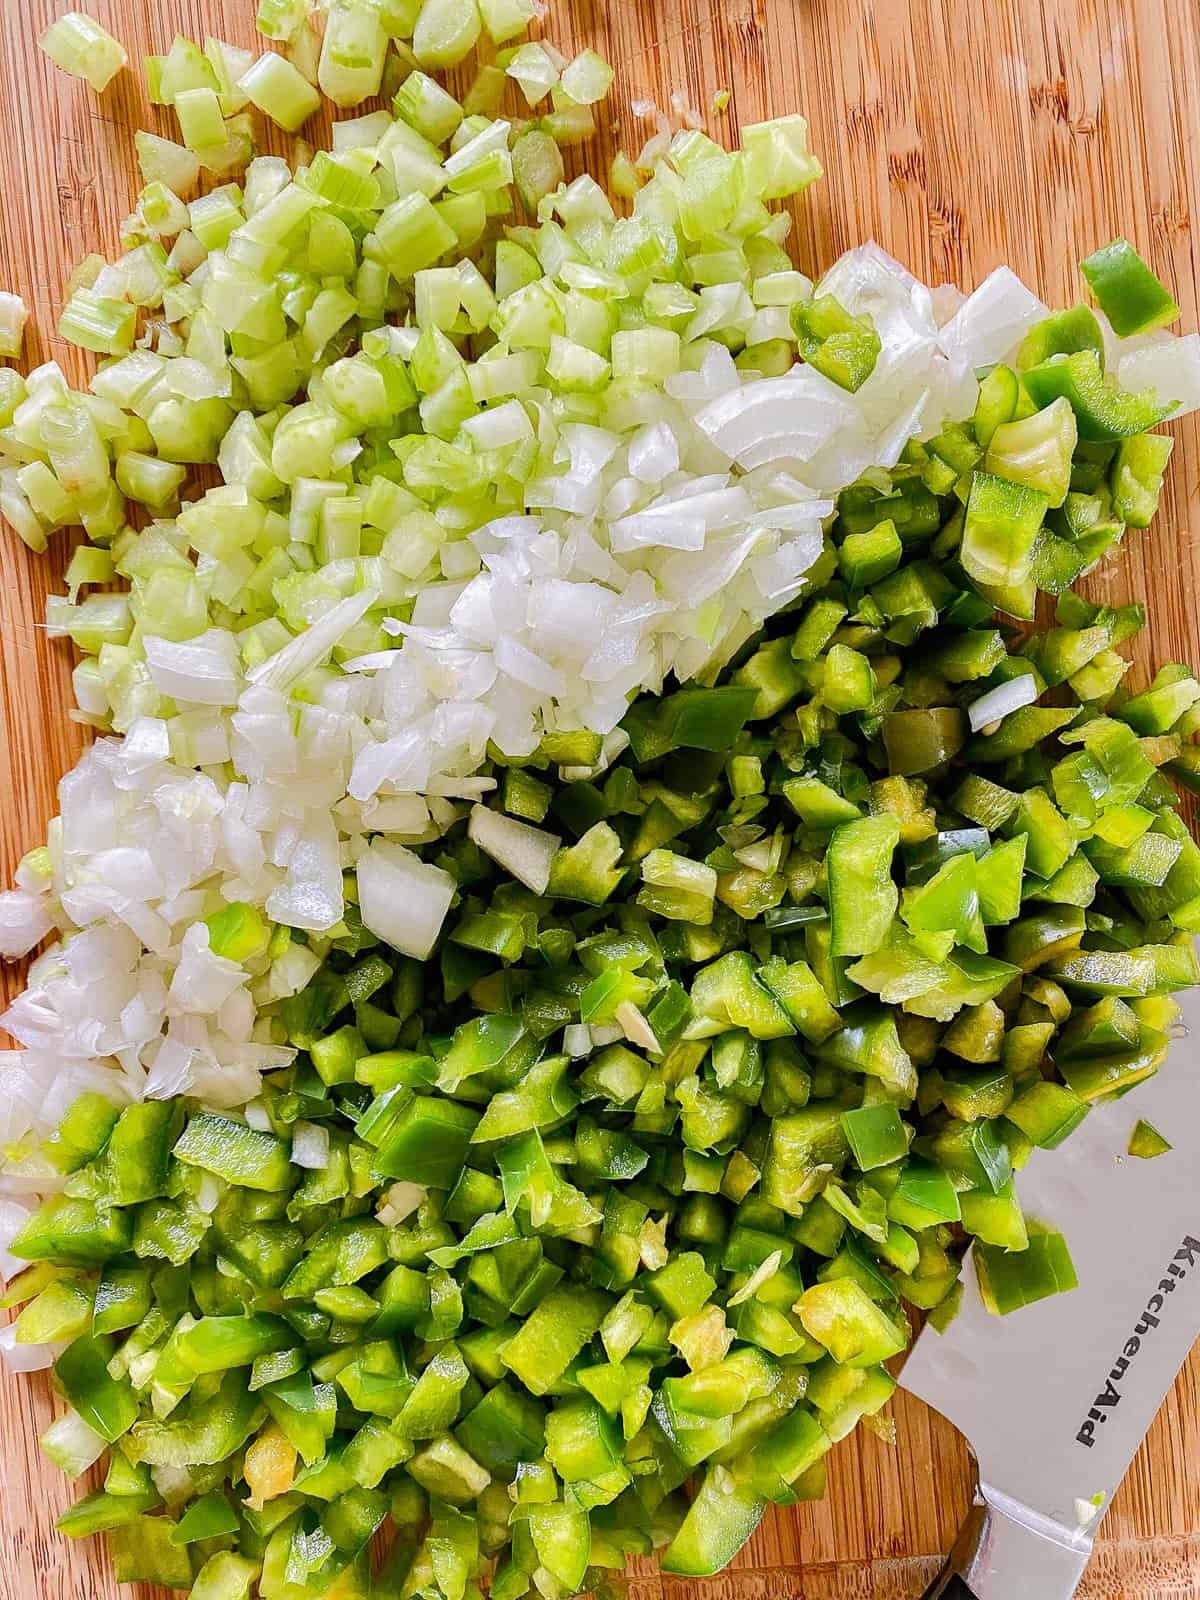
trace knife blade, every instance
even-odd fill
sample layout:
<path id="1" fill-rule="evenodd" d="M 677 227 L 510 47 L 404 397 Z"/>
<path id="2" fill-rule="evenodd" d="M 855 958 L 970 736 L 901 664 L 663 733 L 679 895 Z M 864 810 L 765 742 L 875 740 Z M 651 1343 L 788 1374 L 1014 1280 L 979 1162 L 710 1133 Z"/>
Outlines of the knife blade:
<path id="1" fill-rule="evenodd" d="M 965 1263 L 963 1305 L 944 1335 L 926 1327 L 900 1376 L 902 1385 L 949 1419 L 968 1439 L 979 1466 L 979 1496 L 945 1573 L 929 1595 L 973 1594 L 976 1600 L 1070 1600 L 1082 1575 L 1098 1524 L 1200 1330 L 1200 989 L 1180 999 L 1192 1037 L 1176 1042 L 1158 1074 L 1119 1100 L 1094 1107 L 1078 1130 L 1057 1150 L 1036 1152 L 1016 1180 L 1025 1214 L 1064 1233 L 1078 1274 L 1080 1287 L 999 1318 L 985 1310 L 970 1255 Z M 1172 1150 L 1150 1161 L 1127 1155 L 1128 1137 L 1139 1117 L 1148 1120 L 1172 1143 Z"/>

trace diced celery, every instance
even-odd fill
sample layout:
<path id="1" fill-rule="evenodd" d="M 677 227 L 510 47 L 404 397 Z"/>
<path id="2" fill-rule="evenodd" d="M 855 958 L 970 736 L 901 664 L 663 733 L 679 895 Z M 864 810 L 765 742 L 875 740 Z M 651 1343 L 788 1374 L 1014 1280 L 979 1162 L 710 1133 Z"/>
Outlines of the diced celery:
<path id="1" fill-rule="evenodd" d="M 79 12 L 66 12 L 44 31 L 38 41 L 40 49 L 65 72 L 86 80 L 97 93 L 102 93 L 128 62 L 128 55 L 122 45 L 95 20 Z"/>
<path id="2" fill-rule="evenodd" d="M 251 104 L 286 131 L 295 133 L 319 108 L 321 96 L 286 57 L 270 52 L 260 57 L 242 76 L 239 86 Z"/>

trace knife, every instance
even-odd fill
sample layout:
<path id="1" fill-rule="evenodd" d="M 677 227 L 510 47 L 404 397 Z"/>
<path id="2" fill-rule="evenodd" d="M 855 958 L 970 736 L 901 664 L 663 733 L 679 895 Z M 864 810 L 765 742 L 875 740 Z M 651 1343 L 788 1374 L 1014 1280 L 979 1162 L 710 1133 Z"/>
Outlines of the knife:
<path id="1" fill-rule="evenodd" d="M 998 1318 L 984 1308 L 970 1256 L 964 1266 L 962 1308 L 944 1335 L 927 1326 L 918 1339 L 899 1381 L 939 1412 L 966 1436 L 978 1464 L 977 1499 L 945 1568 L 924 1600 L 1069 1600 L 1081 1579 L 1100 1520 L 1200 1330 L 1200 1091 L 1195 1044 L 1176 1044 L 1160 1072 L 1124 1098 L 1094 1107 L 1078 1130 L 1057 1150 L 1035 1152 L 1017 1181 L 1025 1213 L 1065 1234 L 1080 1287 Z M 1150 1121 L 1174 1147 L 1150 1161 L 1127 1155 L 1128 1137 L 1139 1117 Z M 1183 1021 L 1200 1037 L 1200 989 L 1182 996 Z"/>

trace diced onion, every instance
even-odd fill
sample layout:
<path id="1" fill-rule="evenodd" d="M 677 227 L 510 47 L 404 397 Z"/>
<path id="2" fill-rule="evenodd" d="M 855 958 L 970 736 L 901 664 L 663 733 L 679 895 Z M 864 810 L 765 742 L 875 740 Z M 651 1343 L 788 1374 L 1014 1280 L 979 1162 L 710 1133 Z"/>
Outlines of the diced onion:
<path id="1" fill-rule="evenodd" d="M 442 869 L 424 861 L 403 846 L 377 839 L 360 859 L 357 868 L 359 907 L 364 926 L 400 953 L 423 960 L 431 954 L 457 888 L 454 878 Z"/>
<path id="2" fill-rule="evenodd" d="M 999 722 L 1016 710 L 1035 702 L 1039 696 L 1035 675 L 1031 672 L 1021 674 L 991 689 L 970 704 L 967 709 L 971 730 L 975 732 Z"/>
<path id="3" fill-rule="evenodd" d="M 296 1165 L 305 1169 L 322 1170 L 329 1164 L 330 1152 L 329 1130 L 321 1124 L 299 1121 L 293 1125 L 292 1132 L 291 1161 Z"/>
<path id="4" fill-rule="evenodd" d="M 482 850 L 535 894 L 543 895 L 548 887 L 553 859 L 561 844 L 560 837 L 480 805 L 475 805 L 471 810 L 468 828 L 469 836 Z"/>

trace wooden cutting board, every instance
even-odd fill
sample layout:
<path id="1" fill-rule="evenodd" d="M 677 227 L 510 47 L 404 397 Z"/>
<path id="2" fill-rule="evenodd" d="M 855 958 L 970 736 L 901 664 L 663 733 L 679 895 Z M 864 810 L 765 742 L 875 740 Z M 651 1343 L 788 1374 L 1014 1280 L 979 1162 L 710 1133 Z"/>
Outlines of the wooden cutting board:
<path id="1" fill-rule="evenodd" d="M 1186 330 L 1197 328 L 1198 286 L 1192 214 L 1200 211 L 1200 20 L 1193 0 L 614 0 L 552 0 L 551 33 L 563 47 L 594 43 L 619 69 L 604 160 L 617 140 L 635 152 L 651 129 L 628 109 L 639 98 L 696 107 L 715 136 L 735 139 L 739 123 L 803 109 L 828 175 L 797 210 L 799 262 L 814 274 L 844 248 L 872 236 L 927 281 L 973 285 L 1006 260 L 1051 303 L 1070 304 L 1081 292 L 1075 261 L 1116 233 L 1128 234 L 1176 291 Z M 865 1435 L 834 1453 L 827 1502 L 771 1515 L 727 1576 L 698 1582 L 658 1578 L 650 1563 L 638 1563 L 631 1600 L 915 1600 L 937 1567 L 972 1493 L 966 1446 L 942 1420 L 902 1394 L 896 1402 L 897 1448 Z M 141 125 L 173 134 L 169 116 L 146 107 L 136 74 L 126 72 L 102 98 L 54 71 L 34 49 L 34 37 L 58 8 L 52 0 L 4 0 L 0 47 L 0 287 L 22 292 L 44 330 L 54 325 L 67 272 L 89 250 L 112 251 L 136 189 L 130 130 Z M 70 653 L 40 633 L 44 594 L 59 587 L 67 542 L 37 560 L 6 530 L 0 607 L 0 876 L 6 884 L 21 853 L 42 841 L 58 778 L 80 750 L 79 730 L 68 721 Z M 1179 1600 L 1200 1595 L 1200 1356 L 1192 1356 L 1116 1500 L 1081 1594 L 1096 1600 Z M 52 1521 L 77 1492 L 41 1459 L 34 1439 L 55 1412 L 48 1380 L 0 1377 L 0 1600 L 114 1600 L 119 1592 L 100 1548 L 61 1540 Z M 1129 535 L 1119 567 L 1093 576 L 1089 591 L 1115 602 L 1130 593 L 1150 599 L 1153 620 L 1137 646 L 1143 660 L 1200 659 L 1195 521 L 1200 515 L 1200 434 L 1192 418 L 1180 425 L 1162 512 L 1152 531 Z M 255 0 L 84 0 L 137 57 L 166 49 L 175 30 L 252 46 Z M 29 362 L 55 355 L 79 379 L 78 354 L 38 331 L 26 342 Z M 717 90 L 732 91 L 726 115 L 710 111 Z M 11 968 L 0 981 L 10 995 L 22 976 Z"/>

